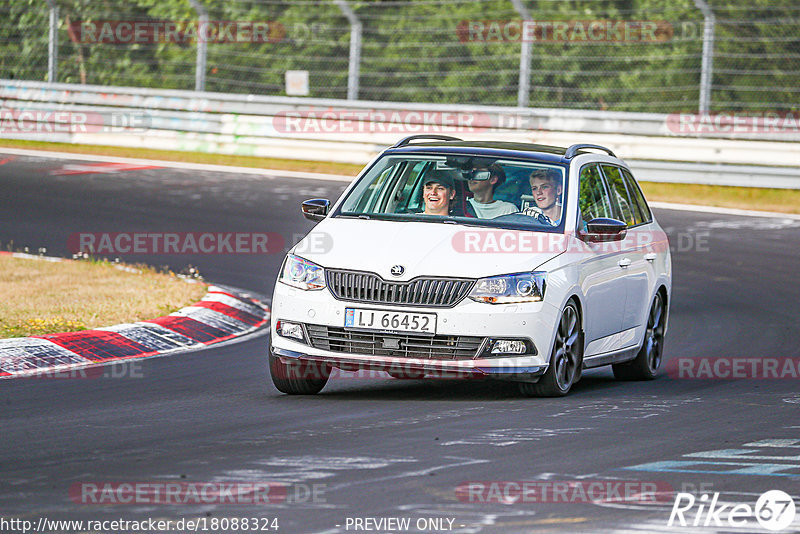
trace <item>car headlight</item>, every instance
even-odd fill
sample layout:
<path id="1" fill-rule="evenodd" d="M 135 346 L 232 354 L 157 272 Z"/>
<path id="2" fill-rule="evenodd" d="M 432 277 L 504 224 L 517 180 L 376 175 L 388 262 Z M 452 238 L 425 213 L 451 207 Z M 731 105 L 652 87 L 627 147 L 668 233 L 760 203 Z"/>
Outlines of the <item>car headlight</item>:
<path id="1" fill-rule="evenodd" d="M 314 263 L 292 254 L 288 254 L 284 262 L 279 281 L 293 287 L 305 290 L 318 290 L 326 287 L 325 279 L 324 268 Z"/>
<path id="2" fill-rule="evenodd" d="M 520 273 L 496 276 L 479 279 L 468 296 L 474 301 L 494 304 L 501 304 L 534 302 L 543 301 L 546 287 L 546 272 L 532 272 L 530 273 Z"/>

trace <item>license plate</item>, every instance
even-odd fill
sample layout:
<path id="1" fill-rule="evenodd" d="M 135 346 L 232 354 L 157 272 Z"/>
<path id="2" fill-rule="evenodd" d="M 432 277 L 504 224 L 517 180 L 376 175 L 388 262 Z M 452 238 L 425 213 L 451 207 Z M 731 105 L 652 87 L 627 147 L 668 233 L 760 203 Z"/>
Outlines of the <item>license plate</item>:
<path id="1" fill-rule="evenodd" d="M 379 310 L 352 308 L 346 308 L 345 321 L 345 328 L 383 331 L 388 332 L 406 332 L 432 334 L 436 334 L 436 314 L 424 313 L 415 313 Z"/>

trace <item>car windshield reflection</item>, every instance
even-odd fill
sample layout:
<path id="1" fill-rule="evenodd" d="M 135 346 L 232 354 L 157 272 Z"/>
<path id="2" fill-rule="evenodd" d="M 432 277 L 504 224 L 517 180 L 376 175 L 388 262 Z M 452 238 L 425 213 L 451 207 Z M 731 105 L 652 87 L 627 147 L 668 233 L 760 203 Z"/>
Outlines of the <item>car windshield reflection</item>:
<path id="1" fill-rule="evenodd" d="M 448 223 L 554 232 L 563 232 L 564 199 L 566 195 L 565 167 L 548 163 L 483 157 L 432 155 L 387 155 L 377 161 L 349 192 L 334 216 L 366 218 L 380 220 L 399 220 Z"/>

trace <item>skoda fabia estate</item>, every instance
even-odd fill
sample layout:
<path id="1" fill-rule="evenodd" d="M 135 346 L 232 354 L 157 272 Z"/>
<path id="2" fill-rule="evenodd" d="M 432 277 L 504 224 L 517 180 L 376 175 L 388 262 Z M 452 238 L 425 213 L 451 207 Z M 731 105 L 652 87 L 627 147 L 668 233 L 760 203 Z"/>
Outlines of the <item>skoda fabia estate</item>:
<path id="1" fill-rule="evenodd" d="M 667 238 L 651 211 L 630 169 L 607 148 L 582 143 L 565 148 L 528 144 L 462 141 L 448 136 L 412 136 L 387 149 L 363 170 L 337 201 L 314 199 L 303 202 L 302 213 L 319 224 L 286 255 L 275 286 L 272 306 L 269 366 L 276 389 L 289 394 L 313 394 L 322 390 L 331 374 L 380 370 L 396 377 L 483 377 L 517 382 L 523 395 L 564 396 L 580 378 L 582 370 L 610 364 L 617 379 L 653 380 L 661 363 L 671 295 L 671 260 Z"/>

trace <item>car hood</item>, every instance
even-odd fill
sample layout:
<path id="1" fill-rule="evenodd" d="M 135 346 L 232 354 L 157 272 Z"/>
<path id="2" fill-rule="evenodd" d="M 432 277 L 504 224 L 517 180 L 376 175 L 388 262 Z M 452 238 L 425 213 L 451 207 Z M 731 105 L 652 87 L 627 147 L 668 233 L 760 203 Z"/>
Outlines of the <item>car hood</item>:
<path id="1" fill-rule="evenodd" d="M 564 252 L 566 248 L 566 236 L 561 234 L 477 227 L 442 223 L 409 221 L 405 222 L 339 218 L 327 218 L 321 222 L 293 248 L 292 252 L 324 267 L 373 272 L 388 280 L 405 281 L 422 275 L 475 278 L 508 273 L 531 271 L 546 261 Z M 392 266 L 403 266 L 402 275 L 391 274 Z"/>

